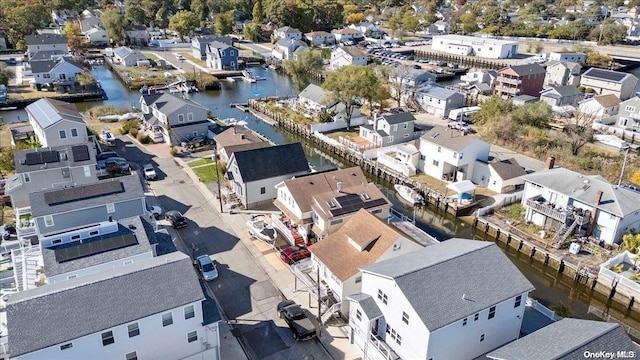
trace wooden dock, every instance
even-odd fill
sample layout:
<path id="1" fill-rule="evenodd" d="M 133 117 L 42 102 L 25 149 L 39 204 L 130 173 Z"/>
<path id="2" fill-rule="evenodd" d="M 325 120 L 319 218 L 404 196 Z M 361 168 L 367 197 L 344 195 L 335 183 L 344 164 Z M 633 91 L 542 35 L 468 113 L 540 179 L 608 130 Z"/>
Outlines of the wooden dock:
<path id="1" fill-rule="evenodd" d="M 106 100 L 108 95 L 101 89 L 96 92 L 87 92 L 72 94 L 62 94 L 51 96 L 36 97 L 25 99 L 10 99 L 0 102 L 0 109 L 10 109 L 12 108 L 21 109 L 42 98 L 46 98 L 68 102 L 72 103 L 79 102 Z"/>

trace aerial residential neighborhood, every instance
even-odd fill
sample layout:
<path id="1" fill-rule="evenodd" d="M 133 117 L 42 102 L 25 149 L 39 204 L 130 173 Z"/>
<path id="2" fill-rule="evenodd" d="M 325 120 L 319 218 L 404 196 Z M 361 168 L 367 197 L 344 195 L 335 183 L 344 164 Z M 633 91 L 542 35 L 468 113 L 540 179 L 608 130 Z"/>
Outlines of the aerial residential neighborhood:
<path id="1" fill-rule="evenodd" d="M 5 0 L 0 7 L 0 359 L 152 359 L 537 360 L 593 358 L 640 359 L 640 128 L 640 3 L 636 1 L 369 1 L 211 1 L 84 0 L 44 2 Z"/>

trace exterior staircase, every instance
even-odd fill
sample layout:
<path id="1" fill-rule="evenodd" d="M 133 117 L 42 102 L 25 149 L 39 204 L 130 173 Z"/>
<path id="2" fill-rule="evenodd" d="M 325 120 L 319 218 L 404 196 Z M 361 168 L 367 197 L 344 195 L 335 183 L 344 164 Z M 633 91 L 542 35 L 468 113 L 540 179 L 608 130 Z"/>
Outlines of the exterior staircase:
<path id="1" fill-rule="evenodd" d="M 413 96 L 408 96 L 405 101 L 407 106 L 412 109 L 418 111 L 423 111 L 422 107 L 420 106 Z"/>
<path id="2" fill-rule="evenodd" d="M 42 255 L 38 246 L 29 246 L 27 247 L 22 247 L 11 251 L 12 262 L 14 269 L 14 278 L 18 291 L 22 291 L 37 287 L 39 279 L 38 272 L 39 257 Z"/>
<path id="3" fill-rule="evenodd" d="M 551 244 L 553 248 L 560 249 L 564 244 L 566 240 L 574 231 L 579 224 L 582 224 L 583 216 L 576 216 L 574 220 L 570 222 L 565 223 L 562 227 L 556 234 L 552 240 L 552 244 Z"/>

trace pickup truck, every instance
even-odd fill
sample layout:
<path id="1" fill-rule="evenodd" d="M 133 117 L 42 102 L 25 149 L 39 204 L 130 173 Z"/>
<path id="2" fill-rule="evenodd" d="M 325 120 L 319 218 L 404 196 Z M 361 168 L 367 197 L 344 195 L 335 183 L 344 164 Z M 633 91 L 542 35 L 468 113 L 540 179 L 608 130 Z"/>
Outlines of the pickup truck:
<path id="1" fill-rule="evenodd" d="M 292 331 L 294 339 L 298 341 L 302 341 L 309 340 L 317 336 L 316 327 L 314 323 L 310 320 L 300 306 L 291 300 L 286 300 L 281 302 L 277 306 L 279 316 L 285 320 Z"/>
<path id="2" fill-rule="evenodd" d="M 152 164 L 145 164 L 143 167 L 143 173 L 146 180 L 155 180 L 157 176 L 154 168 Z"/>
<path id="3" fill-rule="evenodd" d="M 459 130 L 465 134 L 471 132 L 471 128 L 466 124 L 463 122 L 452 121 L 447 124 L 448 127 L 452 129 Z"/>

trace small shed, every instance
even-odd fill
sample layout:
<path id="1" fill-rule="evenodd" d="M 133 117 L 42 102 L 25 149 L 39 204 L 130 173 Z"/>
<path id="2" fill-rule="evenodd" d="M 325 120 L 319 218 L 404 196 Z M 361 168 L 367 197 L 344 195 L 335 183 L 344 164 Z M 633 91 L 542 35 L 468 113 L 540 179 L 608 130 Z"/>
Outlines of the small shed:
<path id="1" fill-rule="evenodd" d="M 475 193 L 476 185 L 469 180 L 464 180 L 456 182 L 446 185 L 445 198 L 447 195 L 448 190 L 453 190 L 457 194 L 458 202 L 462 203 L 463 202 L 472 202 L 475 198 Z"/>

